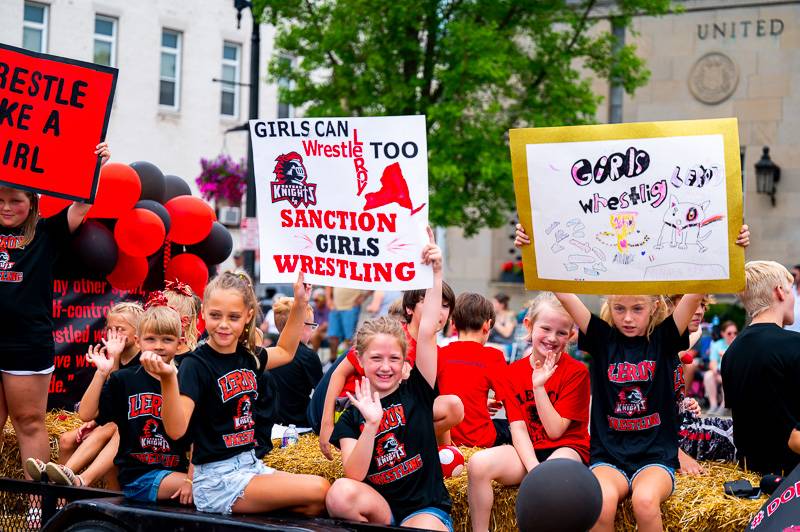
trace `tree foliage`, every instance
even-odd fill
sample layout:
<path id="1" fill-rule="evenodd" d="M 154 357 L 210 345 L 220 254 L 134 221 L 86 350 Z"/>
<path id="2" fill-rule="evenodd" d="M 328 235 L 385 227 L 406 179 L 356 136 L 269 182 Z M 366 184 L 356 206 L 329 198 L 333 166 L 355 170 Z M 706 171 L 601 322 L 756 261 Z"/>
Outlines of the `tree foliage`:
<path id="1" fill-rule="evenodd" d="M 632 45 L 617 46 L 608 22 L 610 15 L 628 28 L 636 14 L 663 14 L 669 10 L 669 0 L 421 0 L 256 0 L 254 4 L 277 28 L 275 52 L 269 68 L 271 78 L 292 80 L 281 92 L 281 100 L 302 108 L 306 116 L 355 116 L 425 114 L 427 118 L 429 155 L 430 211 L 432 224 L 461 227 L 470 235 L 485 226 L 498 227 L 515 205 L 506 131 L 516 127 L 570 125 L 591 123 L 602 98 L 590 89 L 593 77 L 617 80 L 629 94 L 648 81 L 649 72 Z M 279 59 L 280 54 L 297 58 L 293 65 Z"/>

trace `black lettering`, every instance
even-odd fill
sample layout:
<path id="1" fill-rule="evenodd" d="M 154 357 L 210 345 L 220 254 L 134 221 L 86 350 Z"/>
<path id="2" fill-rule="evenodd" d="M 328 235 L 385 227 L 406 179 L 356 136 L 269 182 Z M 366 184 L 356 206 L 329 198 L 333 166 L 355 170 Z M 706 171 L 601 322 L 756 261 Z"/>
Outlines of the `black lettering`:
<path id="1" fill-rule="evenodd" d="M 371 237 L 367 239 L 367 245 L 369 249 L 368 256 L 372 256 L 374 257 L 379 255 L 378 238 Z"/>
<path id="2" fill-rule="evenodd" d="M 12 77 L 8 90 L 15 93 L 19 94 L 23 94 L 23 90 L 21 88 L 17 88 L 18 85 L 24 85 L 24 80 L 22 75 L 29 73 L 27 69 L 20 67 L 16 67 L 13 72 Z"/>
<path id="3" fill-rule="evenodd" d="M 410 159 L 416 157 L 418 153 L 418 147 L 415 142 L 410 141 L 402 144 L 401 151 L 402 149 L 403 156 Z"/>
<path id="4" fill-rule="evenodd" d="M 4 89 L 7 82 L 7 75 L 9 68 L 9 66 L 5 63 L 0 62 L 0 89 Z"/>
<path id="5" fill-rule="evenodd" d="M 31 76 L 30 85 L 28 88 L 28 92 L 29 96 L 34 97 L 38 94 L 39 90 L 39 82 L 42 77 L 42 73 L 38 71 L 34 71 Z"/>
<path id="6" fill-rule="evenodd" d="M 719 35 L 723 38 L 725 37 L 726 31 L 726 23 L 723 22 L 721 27 L 716 23 L 713 24 L 713 38 L 716 39 L 718 34 Z"/>
<path id="7" fill-rule="evenodd" d="M 58 110 L 53 109 L 48 117 L 45 125 L 42 131 L 43 134 L 47 134 L 49 130 L 53 130 L 53 135 L 57 137 L 60 136 L 60 116 Z"/>
<path id="8" fill-rule="evenodd" d="M 80 80 L 73 83 L 70 99 L 70 106 L 81 109 L 84 108 L 84 104 L 79 100 L 86 95 L 85 91 L 80 90 L 87 87 L 88 87 L 88 83 Z"/>

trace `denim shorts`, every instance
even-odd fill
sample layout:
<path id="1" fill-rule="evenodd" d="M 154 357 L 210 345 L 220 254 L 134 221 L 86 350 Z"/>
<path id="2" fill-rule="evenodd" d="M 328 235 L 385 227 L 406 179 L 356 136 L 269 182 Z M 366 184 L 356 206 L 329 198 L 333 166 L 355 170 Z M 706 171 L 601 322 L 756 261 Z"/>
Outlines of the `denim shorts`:
<path id="1" fill-rule="evenodd" d="M 453 524 L 451 516 L 443 510 L 437 507 L 429 506 L 413 512 L 405 517 L 403 521 L 400 525 L 401 527 L 408 520 L 413 517 L 420 514 L 428 514 L 432 515 L 441 521 L 447 528 L 449 532 L 454 532 Z M 393 515 L 390 524 L 393 526 L 398 526 Z"/>
<path id="2" fill-rule="evenodd" d="M 238 499 L 244 495 L 245 488 L 255 476 L 273 474 L 276 470 L 267 466 L 255 456 L 255 452 L 250 450 L 224 460 L 202 464 L 195 464 L 193 476 L 193 496 L 196 509 L 202 512 L 226 514 L 232 513 L 232 507 Z"/>
<path id="3" fill-rule="evenodd" d="M 675 470 L 672 468 L 663 464 L 656 463 L 644 465 L 630 474 L 619 467 L 607 462 L 598 462 L 590 465 L 590 469 L 593 470 L 598 467 L 602 466 L 606 466 L 614 469 L 621 473 L 624 476 L 628 483 L 629 489 L 632 490 L 632 485 L 637 475 L 638 475 L 647 468 L 652 467 L 658 467 L 666 471 L 669 475 L 672 481 L 672 491 L 674 491 L 675 485 Z"/>
<path id="4" fill-rule="evenodd" d="M 127 485 L 123 486 L 123 493 L 125 497 L 136 501 L 145 502 L 156 502 L 158 493 L 159 487 L 164 478 L 176 471 L 157 469 L 149 472 L 141 476 Z"/>
<path id="5" fill-rule="evenodd" d="M 328 336 L 338 338 L 341 340 L 348 340 L 352 338 L 356 330 L 360 312 L 360 307 L 356 307 L 346 310 L 331 310 L 329 317 Z"/>

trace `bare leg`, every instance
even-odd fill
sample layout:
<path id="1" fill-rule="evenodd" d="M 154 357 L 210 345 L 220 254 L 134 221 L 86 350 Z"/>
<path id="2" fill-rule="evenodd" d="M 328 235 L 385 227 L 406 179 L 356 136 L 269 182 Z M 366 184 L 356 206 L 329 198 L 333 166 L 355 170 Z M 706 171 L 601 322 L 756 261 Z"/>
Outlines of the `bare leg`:
<path id="1" fill-rule="evenodd" d="M 51 375 L 36 375 L 20 376 L 3 373 L 2 378 L 4 397 L 12 423 L 14 427 L 19 447 L 22 464 L 31 457 L 47 462 L 50 456 L 49 439 L 45 424 L 45 417 L 48 391 Z M 30 478 L 25 471 L 25 478 Z"/>
<path id="2" fill-rule="evenodd" d="M 163 478 L 159 486 L 157 494 L 157 500 L 170 500 L 177 491 L 186 484 L 187 474 L 185 473 L 175 472 Z"/>
<path id="3" fill-rule="evenodd" d="M 76 450 L 79 445 L 77 439 L 78 429 L 73 429 L 62 434 L 59 438 L 59 444 L 58 463 L 65 464 Z"/>
<path id="4" fill-rule="evenodd" d="M 434 400 L 433 410 L 434 428 L 438 445 L 452 445 L 449 430 L 458 424 L 464 419 L 464 409 L 463 404 L 458 396 L 454 395 L 440 395 Z"/>
<path id="5" fill-rule="evenodd" d="M 330 351 L 330 361 L 335 362 L 337 358 L 338 354 L 338 347 L 340 341 L 338 337 L 328 336 L 328 340 Z"/>
<path id="6" fill-rule="evenodd" d="M 618 505 L 628 494 L 629 488 L 627 480 L 623 474 L 611 467 L 605 466 L 599 466 L 592 470 L 600 484 L 603 498 L 600 517 L 591 530 L 598 532 L 613 532 L 615 519 Z"/>
<path id="7" fill-rule="evenodd" d="M 107 423 L 105 425 L 95 428 L 78 447 L 69 459 L 64 464 L 76 473 L 89 466 L 117 432 L 116 424 L 112 423 Z"/>
<path id="8" fill-rule="evenodd" d="M 673 490 L 672 478 L 662 467 L 652 466 L 645 469 L 637 475 L 633 483 L 631 496 L 634 515 L 640 532 L 658 532 L 663 530 L 660 504 L 669 497 Z"/>
<path id="9" fill-rule="evenodd" d="M 716 372 L 710 369 L 704 373 L 703 379 L 706 397 L 709 401 L 709 406 L 710 410 L 716 409 L 718 406 L 718 396 Z"/>
<path id="10" fill-rule="evenodd" d="M 447 532 L 448 529 L 441 520 L 431 514 L 426 513 L 422 513 L 405 520 L 401 524 L 402 527 L 414 528 L 428 530 L 442 531 Z"/>
<path id="11" fill-rule="evenodd" d="M 496 481 L 506 486 L 519 484 L 525 476 L 527 472 L 513 446 L 505 445 L 479 451 L 472 456 L 467 465 L 468 479 L 468 498 L 473 532 L 487 532 L 489 526 L 494 497 L 492 481 Z"/>
<path id="12" fill-rule="evenodd" d="M 119 446 L 119 434 L 115 429 L 111 438 L 102 449 L 81 474 L 81 477 L 87 486 L 91 485 L 97 480 L 109 472 L 113 466 L 113 461 Z"/>
<path id="13" fill-rule="evenodd" d="M 272 474 L 255 476 L 245 488 L 244 495 L 235 502 L 231 510 L 236 513 L 259 513 L 282 509 L 287 509 L 310 516 L 317 516 L 325 510 L 325 497 L 330 485 L 326 479 L 316 476 L 277 472 Z"/>
<path id="14" fill-rule="evenodd" d="M 337 479 L 329 490 L 325 501 L 328 512 L 331 517 L 360 522 L 366 522 L 387 525 L 391 523 L 391 511 L 387 502 L 375 489 L 365 483 L 346 478 Z"/>

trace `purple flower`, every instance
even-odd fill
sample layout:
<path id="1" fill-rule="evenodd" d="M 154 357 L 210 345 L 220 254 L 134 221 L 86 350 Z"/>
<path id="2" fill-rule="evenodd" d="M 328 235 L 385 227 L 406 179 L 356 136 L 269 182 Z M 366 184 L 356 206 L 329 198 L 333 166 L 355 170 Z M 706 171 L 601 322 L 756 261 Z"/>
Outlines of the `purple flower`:
<path id="1" fill-rule="evenodd" d="M 214 159 L 200 158 L 201 171 L 196 180 L 202 196 L 207 201 L 214 199 L 224 199 L 233 204 L 240 203 L 246 189 L 246 172 L 244 168 L 244 161 L 235 162 L 227 154 L 221 154 Z"/>

